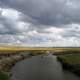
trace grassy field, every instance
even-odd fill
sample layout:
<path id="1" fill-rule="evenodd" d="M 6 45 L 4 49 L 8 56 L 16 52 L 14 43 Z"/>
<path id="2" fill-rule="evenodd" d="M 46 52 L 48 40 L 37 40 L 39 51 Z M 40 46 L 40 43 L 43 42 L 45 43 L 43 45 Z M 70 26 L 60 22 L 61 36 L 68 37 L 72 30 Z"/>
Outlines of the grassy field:
<path id="1" fill-rule="evenodd" d="M 5 56 L 8 55 L 13 55 L 18 54 L 22 52 L 26 52 L 29 51 L 34 55 L 39 54 L 43 54 L 47 52 L 48 51 L 54 54 L 54 55 L 58 55 L 62 54 L 60 55 L 71 54 L 80 54 L 80 48 L 59 48 L 61 47 L 57 48 L 51 48 L 41 47 L 43 48 L 39 47 L 29 47 L 15 46 L 0 46 L 0 56 L 5 55 Z"/>
<path id="2" fill-rule="evenodd" d="M 54 48 L 46 47 L 29 47 L 17 46 L 0 46 L 0 51 L 40 51 L 38 50 L 43 51 L 51 51 L 58 52 L 71 51 L 80 51 L 80 48 L 72 48 L 60 47 L 52 47 Z"/>

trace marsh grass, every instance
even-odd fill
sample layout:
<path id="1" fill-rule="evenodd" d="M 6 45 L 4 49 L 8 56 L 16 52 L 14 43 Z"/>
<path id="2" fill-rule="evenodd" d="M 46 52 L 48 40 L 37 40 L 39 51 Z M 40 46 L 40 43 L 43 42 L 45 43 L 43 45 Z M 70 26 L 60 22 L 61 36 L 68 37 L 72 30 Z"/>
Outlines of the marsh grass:
<path id="1" fill-rule="evenodd" d="M 63 68 L 71 71 L 75 73 L 80 76 L 80 54 L 73 54 L 69 55 L 62 55 L 58 56 L 58 60 L 62 63 Z"/>
<path id="2" fill-rule="evenodd" d="M 0 72 L 0 80 L 10 80 L 8 74 L 3 73 L 5 72 Z"/>

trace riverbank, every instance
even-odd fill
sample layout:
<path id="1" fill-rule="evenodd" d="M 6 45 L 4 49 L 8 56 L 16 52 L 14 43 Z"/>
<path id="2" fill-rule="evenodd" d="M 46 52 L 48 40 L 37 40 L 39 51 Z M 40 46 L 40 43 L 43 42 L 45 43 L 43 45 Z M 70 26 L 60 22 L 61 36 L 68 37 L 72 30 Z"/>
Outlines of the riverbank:
<path id="1" fill-rule="evenodd" d="M 8 57 L 4 57 L 1 59 L 0 60 L 0 80 L 9 80 L 9 79 L 11 75 L 10 69 L 19 61 L 20 61 L 26 58 L 27 57 L 25 57 L 22 55 L 18 55 L 20 54 Z"/>
<path id="2" fill-rule="evenodd" d="M 80 76 L 80 54 L 72 54 L 68 55 L 60 55 L 56 58 L 61 62 L 63 68 L 68 70 Z"/>

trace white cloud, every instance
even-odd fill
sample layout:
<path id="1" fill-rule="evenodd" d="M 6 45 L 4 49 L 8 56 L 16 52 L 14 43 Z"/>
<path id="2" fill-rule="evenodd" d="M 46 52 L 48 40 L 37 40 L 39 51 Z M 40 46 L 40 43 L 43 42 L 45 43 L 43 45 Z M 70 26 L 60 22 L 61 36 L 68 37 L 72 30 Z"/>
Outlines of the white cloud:
<path id="1" fill-rule="evenodd" d="M 55 27 L 49 27 L 51 28 L 46 28 L 44 31 L 52 33 L 59 33 L 63 32 L 63 29 Z"/>
<path id="2" fill-rule="evenodd" d="M 13 9 L 2 9 L 2 17 L 3 15 L 6 19 L 7 18 L 14 20 L 18 20 L 20 16 L 18 15 L 21 13 Z"/>

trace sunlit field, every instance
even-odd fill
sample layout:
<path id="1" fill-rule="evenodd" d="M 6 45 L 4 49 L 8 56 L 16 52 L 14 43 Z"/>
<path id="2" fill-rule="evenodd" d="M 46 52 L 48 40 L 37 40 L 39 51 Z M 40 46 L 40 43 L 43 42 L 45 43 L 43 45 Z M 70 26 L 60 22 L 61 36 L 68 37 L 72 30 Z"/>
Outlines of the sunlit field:
<path id="1" fill-rule="evenodd" d="M 43 51 L 41 50 L 48 51 L 53 51 L 57 52 L 68 51 L 80 51 L 80 48 L 76 48 L 74 47 L 70 48 L 66 47 L 68 48 L 64 47 L 52 47 L 54 48 L 50 47 L 49 48 L 47 47 L 28 47 L 16 46 L 0 46 L 0 51 L 30 51 L 28 50 L 32 51 L 30 50 L 37 51 L 38 50 Z"/>
<path id="2" fill-rule="evenodd" d="M 56 55 L 59 54 L 71 54 L 76 53 L 74 54 L 78 53 L 79 55 L 80 51 L 80 48 L 44 48 L 46 47 L 41 48 L 37 47 L 39 48 L 33 47 L 28 47 L 14 46 L 2 46 L 4 47 L 0 47 L 0 54 L 3 54 L 1 55 L 6 54 L 19 54 L 20 52 L 24 52 L 29 51 L 33 53 L 31 54 L 36 54 L 34 53 L 40 54 L 40 52 L 43 52 L 43 54 L 48 51 L 51 52 L 53 52 L 51 53 Z"/>

